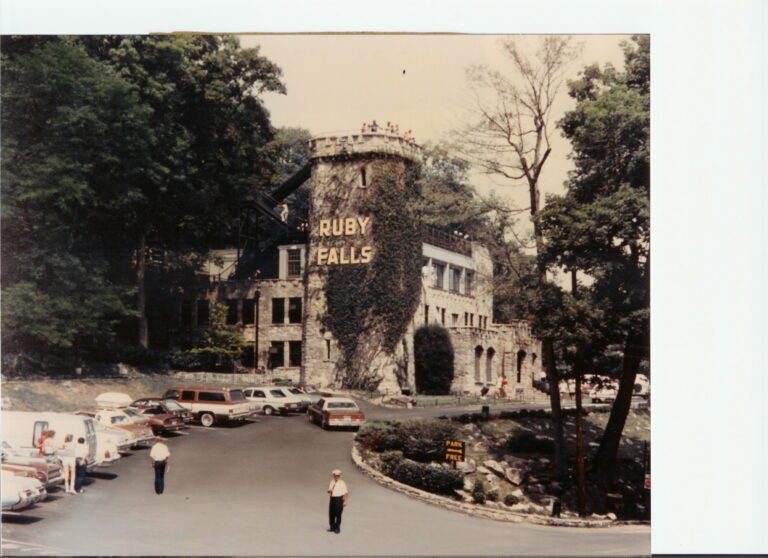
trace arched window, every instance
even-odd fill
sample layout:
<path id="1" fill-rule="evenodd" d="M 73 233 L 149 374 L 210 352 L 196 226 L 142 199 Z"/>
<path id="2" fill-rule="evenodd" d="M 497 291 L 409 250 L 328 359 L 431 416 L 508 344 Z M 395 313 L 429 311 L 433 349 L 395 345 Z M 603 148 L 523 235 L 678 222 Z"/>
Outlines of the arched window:
<path id="1" fill-rule="evenodd" d="M 361 166 L 363 167 L 360 167 L 360 186 L 361 188 L 365 188 L 368 186 L 368 182 L 367 169 L 365 166 Z"/>
<path id="2" fill-rule="evenodd" d="M 486 383 L 491 384 L 493 383 L 493 361 L 495 354 L 495 350 L 492 348 L 488 348 L 486 354 Z"/>
<path id="3" fill-rule="evenodd" d="M 481 383 L 481 360 L 483 352 L 482 346 L 477 346 L 475 349 L 475 358 L 474 367 L 475 383 Z"/>
<path id="4" fill-rule="evenodd" d="M 520 350 L 517 354 L 517 375 L 516 377 L 517 383 L 521 383 L 522 370 L 524 361 L 526 354 L 525 350 Z"/>

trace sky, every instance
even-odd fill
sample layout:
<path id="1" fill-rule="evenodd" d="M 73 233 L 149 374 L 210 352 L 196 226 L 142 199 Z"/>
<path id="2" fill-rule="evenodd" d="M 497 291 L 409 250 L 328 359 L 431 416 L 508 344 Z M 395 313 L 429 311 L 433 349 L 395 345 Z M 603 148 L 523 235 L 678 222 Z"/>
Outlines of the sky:
<path id="1" fill-rule="evenodd" d="M 314 135 L 343 131 L 359 131 L 362 122 L 396 122 L 402 131 L 411 129 L 418 143 L 439 142 L 471 121 L 474 98 L 465 73 L 470 66 L 483 65 L 512 75 L 510 64 L 500 44 L 504 37 L 499 35 L 377 34 L 295 35 L 241 35 L 240 40 L 243 47 L 259 46 L 261 53 L 282 68 L 288 95 L 265 93 L 264 99 L 275 126 L 304 127 Z M 567 76 L 574 79 L 585 65 L 610 63 L 619 68 L 623 65 L 622 40 L 629 40 L 629 36 L 609 35 L 576 35 L 572 40 L 581 47 L 580 55 L 568 66 Z M 572 167 L 568 159 L 569 143 L 556 131 L 552 136 L 552 152 L 544 168 L 540 185 L 543 195 L 563 192 L 568 170 Z M 525 186 L 473 173 L 470 181 L 481 196 L 493 192 L 512 201 L 516 207 L 527 207 L 529 197 Z M 563 86 L 553 110 L 552 122 L 556 122 L 573 104 Z M 523 49 L 533 54 L 540 37 L 526 35 L 514 37 Z M 520 229 L 530 233 L 529 218 L 519 222 Z"/>

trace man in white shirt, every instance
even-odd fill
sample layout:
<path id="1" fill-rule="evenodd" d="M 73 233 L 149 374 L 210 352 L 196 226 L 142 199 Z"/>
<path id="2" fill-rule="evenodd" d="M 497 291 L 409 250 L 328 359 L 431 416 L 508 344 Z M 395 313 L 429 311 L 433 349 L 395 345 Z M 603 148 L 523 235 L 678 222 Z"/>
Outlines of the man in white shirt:
<path id="1" fill-rule="evenodd" d="M 150 453 L 150 458 L 152 462 L 152 466 L 155 472 L 155 492 L 159 495 L 164 492 L 164 474 L 169 470 L 168 465 L 170 454 L 169 450 L 163 439 L 159 437 L 157 437 Z"/>
<path id="2" fill-rule="evenodd" d="M 332 473 L 332 478 L 328 490 L 330 496 L 329 509 L 329 519 L 330 527 L 327 531 L 339 534 L 343 509 L 347 506 L 349 498 L 349 491 L 345 481 L 341 479 L 341 470 L 335 469 Z"/>

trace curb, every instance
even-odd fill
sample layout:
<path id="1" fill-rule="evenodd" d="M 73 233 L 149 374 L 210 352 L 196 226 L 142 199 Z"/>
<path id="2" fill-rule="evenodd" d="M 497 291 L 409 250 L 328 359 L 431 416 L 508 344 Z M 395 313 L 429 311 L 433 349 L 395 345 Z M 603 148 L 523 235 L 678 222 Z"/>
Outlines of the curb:
<path id="1" fill-rule="evenodd" d="M 449 498 L 433 494 L 399 482 L 384 475 L 366 463 L 361 456 L 356 443 L 353 443 L 351 454 L 352 461 L 360 470 L 378 484 L 427 503 L 433 505 L 481 518 L 513 523 L 528 523 L 549 526 L 592 528 L 603 528 L 622 525 L 629 525 L 648 524 L 644 522 L 628 521 L 617 521 L 598 519 L 554 518 L 493 509 L 455 501 Z"/>

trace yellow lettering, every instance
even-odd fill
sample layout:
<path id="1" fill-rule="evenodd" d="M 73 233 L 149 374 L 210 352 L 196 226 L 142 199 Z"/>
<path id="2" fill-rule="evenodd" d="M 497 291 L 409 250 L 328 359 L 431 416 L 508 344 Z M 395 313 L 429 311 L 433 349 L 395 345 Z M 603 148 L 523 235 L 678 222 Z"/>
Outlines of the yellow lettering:
<path id="1" fill-rule="evenodd" d="M 326 219 L 321 219 L 320 222 L 320 233 L 319 233 L 321 237 L 326 236 L 330 236 L 331 234 L 331 224 L 330 220 Z"/>
<path id="2" fill-rule="evenodd" d="M 342 264 L 349 264 L 349 260 L 345 257 L 346 255 L 346 247 L 342 246 L 340 249 L 340 258 L 339 263 Z"/>
<path id="3" fill-rule="evenodd" d="M 366 229 L 370 221 L 370 217 L 358 217 L 357 220 L 359 224 L 361 233 L 359 234 L 364 235 L 366 234 Z"/>
<path id="4" fill-rule="evenodd" d="M 356 234 L 356 220 L 353 218 L 346 218 L 345 221 L 345 236 L 352 236 Z"/>
<path id="5" fill-rule="evenodd" d="M 336 249 L 336 248 L 331 247 L 329 250 L 327 262 L 328 265 L 334 265 L 339 263 L 338 256 Z"/>
<path id="6" fill-rule="evenodd" d="M 319 265 L 323 265 L 328 256 L 328 248 L 323 247 L 319 247 L 321 248 L 318 248 L 317 260 L 317 264 Z"/>
<path id="7" fill-rule="evenodd" d="M 350 263 L 352 264 L 356 264 L 360 263 L 360 261 L 359 257 L 355 257 L 357 256 L 356 249 L 353 245 L 350 249 Z"/>
<path id="8" fill-rule="evenodd" d="M 341 236 L 344 232 L 343 228 L 344 224 L 342 219 L 333 219 L 332 222 L 332 230 L 333 236 Z"/>
<path id="9" fill-rule="evenodd" d="M 365 246 L 361 248 L 361 256 L 360 263 L 367 263 L 371 262 L 372 258 L 372 248 L 369 246 Z"/>

